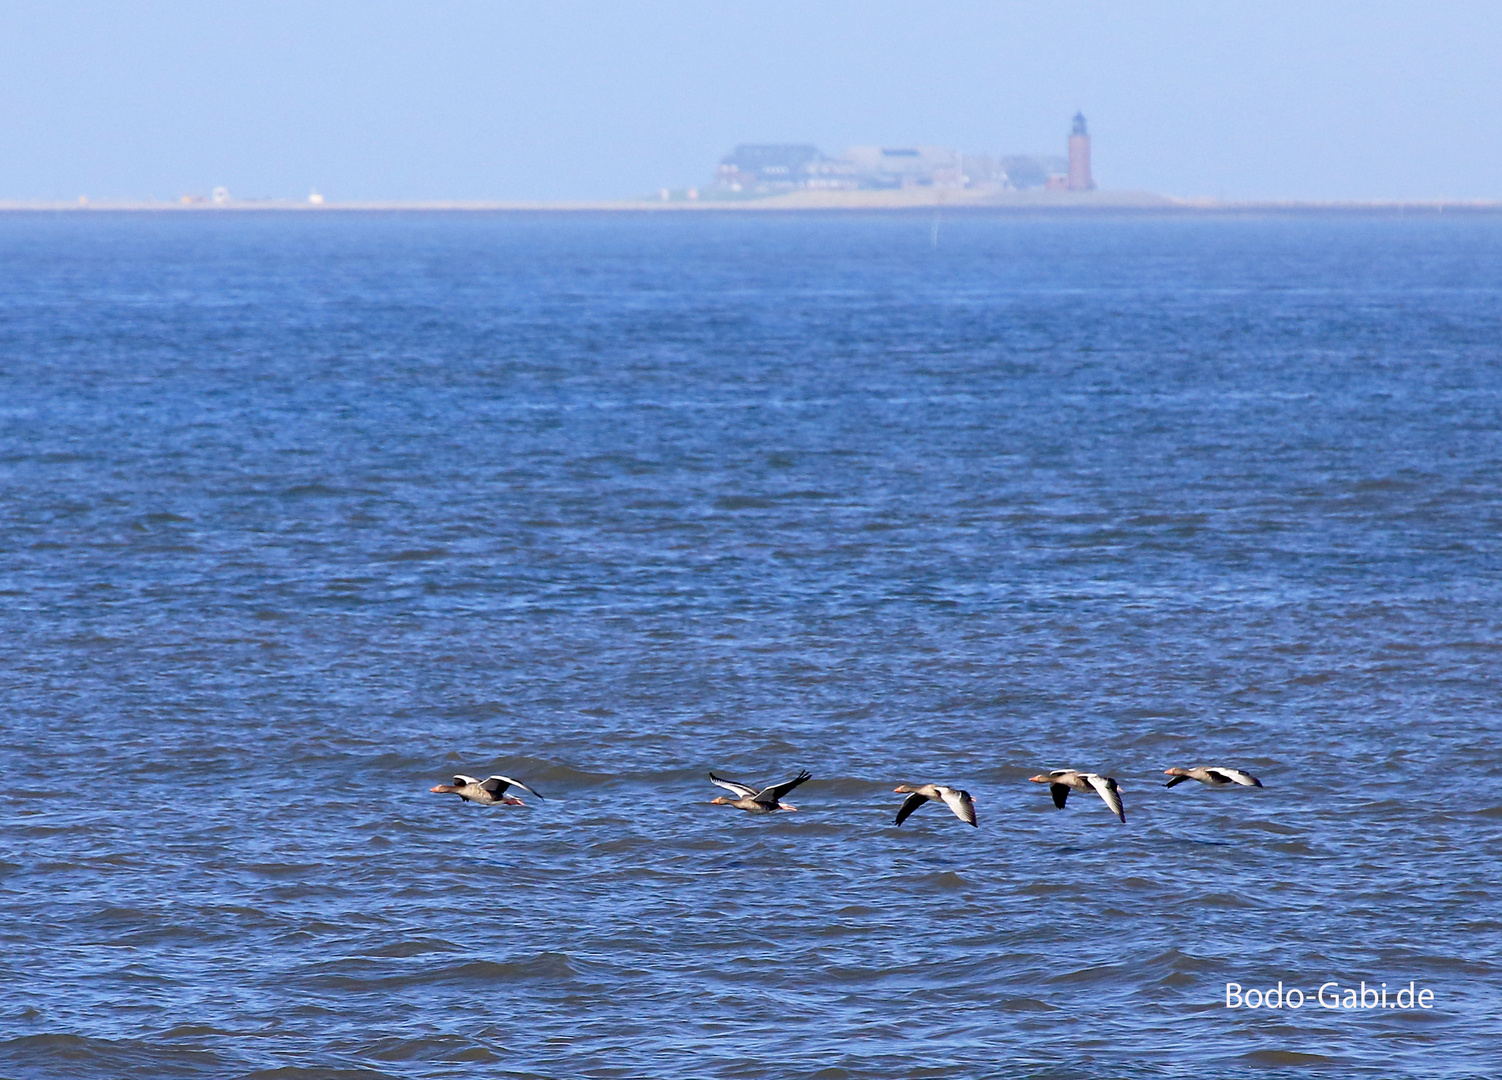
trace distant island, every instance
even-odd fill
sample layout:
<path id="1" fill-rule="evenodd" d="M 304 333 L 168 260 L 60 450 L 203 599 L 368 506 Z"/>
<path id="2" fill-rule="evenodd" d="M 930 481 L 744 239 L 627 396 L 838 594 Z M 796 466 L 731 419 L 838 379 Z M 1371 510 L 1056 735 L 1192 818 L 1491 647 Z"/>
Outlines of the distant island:
<path id="1" fill-rule="evenodd" d="M 1092 174 L 1090 139 L 1083 114 L 1075 114 L 1065 155 L 970 155 L 938 146 L 883 147 L 853 146 L 837 157 L 827 156 L 812 144 L 741 144 L 723 158 L 704 188 L 661 189 L 653 196 L 614 200 L 566 201 L 512 200 L 372 201 L 334 201 L 313 190 L 306 199 L 234 199 L 223 186 L 206 195 L 184 195 L 172 202 L 79 199 L 75 202 L 0 201 L 0 211 L 176 211 L 210 213 L 230 211 L 371 212 L 655 212 L 971 210 L 1001 212 L 1120 212 L 1255 213 L 1363 212 L 1387 213 L 1502 212 L 1500 200 L 1230 200 L 1174 197 L 1145 191 L 1098 189 Z"/>
<path id="2" fill-rule="evenodd" d="M 576 201 L 431 200 L 427 201 L 325 201 L 321 203 L 289 199 L 229 200 L 220 204 L 139 200 L 39 201 L 0 201 L 0 213 L 89 213 L 140 212 L 196 214 L 253 213 L 584 213 L 588 212 L 689 213 L 844 212 L 848 211 L 897 212 L 1055 213 L 1078 214 L 1104 213 L 1233 214 L 1371 213 L 1392 214 L 1502 213 L 1502 200 L 1229 200 L 1172 197 L 1143 192 L 1052 193 L 1029 191 L 992 195 L 918 190 L 889 192 L 800 192 L 747 200 L 662 201 L 651 199 Z"/>
<path id="3" fill-rule="evenodd" d="M 660 201 L 741 201 L 806 196 L 793 202 L 847 205 L 853 195 L 856 205 L 910 205 L 1006 198 L 1029 192 L 1085 194 L 1097 190 L 1091 168 L 1091 147 L 1085 117 L 1077 112 L 1068 138 L 1066 155 L 967 155 L 957 150 L 935 146 L 853 146 L 837 157 L 828 156 L 811 144 L 742 144 L 721 160 L 712 180 L 704 189 L 659 190 Z"/>

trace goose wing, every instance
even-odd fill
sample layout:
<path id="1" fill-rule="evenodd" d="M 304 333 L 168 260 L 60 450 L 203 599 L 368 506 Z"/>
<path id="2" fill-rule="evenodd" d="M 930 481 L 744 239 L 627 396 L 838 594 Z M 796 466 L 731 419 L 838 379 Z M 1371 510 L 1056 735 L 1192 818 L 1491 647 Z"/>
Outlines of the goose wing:
<path id="1" fill-rule="evenodd" d="M 757 789 L 737 782 L 727 780 L 717 777 L 712 772 L 708 775 L 712 783 L 730 791 L 741 798 L 752 798 L 758 795 Z"/>
<path id="2" fill-rule="evenodd" d="M 1191 778 L 1186 775 L 1179 775 L 1174 777 L 1164 785 L 1167 788 L 1171 788 L 1178 784 L 1185 782 Z"/>
<path id="3" fill-rule="evenodd" d="M 493 774 L 484 781 L 481 786 L 496 796 L 500 796 L 508 787 L 513 786 L 529 792 L 540 800 L 547 801 L 538 792 L 518 780 L 497 774 Z"/>
<path id="4" fill-rule="evenodd" d="M 899 826 L 916 810 L 928 801 L 928 797 L 920 793 L 913 793 L 908 796 L 897 813 L 895 824 Z"/>
<path id="5" fill-rule="evenodd" d="M 1066 784 L 1055 782 L 1050 784 L 1049 789 L 1057 808 L 1064 809 L 1070 789 Z"/>
<path id="6" fill-rule="evenodd" d="M 941 796 L 943 800 L 958 818 L 968 824 L 978 827 L 973 801 L 966 791 L 945 788 L 941 790 Z"/>
<path id="7" fill-rule="evenodd" d="M 1215 767 L 1206 770 L 1213 775 L 1217 775 L 1223 778 L 1225 782 L 1233 782 L 1242 786 L 1251 786 L 1262 787 L 1261 781 L 1242 770 L 1223 767 Z"/>
<path id="8" fill-rule="evenodd" d="M 477 778 L 463 774 L 454 774 L 452 787 L 461 787 L 480 783 Z"/>
<path id="9" fill-rule="evenodd" d="M 753 795 L 755 801 L 763 803 L 775 803 L 792 790 L 813 777 L 805 770 L 801 770 L 799 774 L 791 780 L 770 786 Z"/>
<path id="10" fill-rule="evenodd" d="M 1097 792 L 1111 811 L 1117 815 L 1121 821 L 1125 823 L 1125 815 L 1117 784 L 1114 778 L 1100 776 L 1092 773 L 1085 778 Z"/>

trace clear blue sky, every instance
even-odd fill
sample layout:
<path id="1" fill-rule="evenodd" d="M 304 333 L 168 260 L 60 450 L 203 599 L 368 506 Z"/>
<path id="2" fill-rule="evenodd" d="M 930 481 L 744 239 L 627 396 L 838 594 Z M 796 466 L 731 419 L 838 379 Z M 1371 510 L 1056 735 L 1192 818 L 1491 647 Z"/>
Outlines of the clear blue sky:
<path id="1" fill-rule="evenodd" d="M 0 0 L 0 199 L 168 198 L 225 184 L 236 196 L 302 197 L 315 186 L 331 199 L 565 199 L 624 197 L 706 181 L 719 157 L 739 141 L 809 141 L 832 153 L 854 143 L 947 145 L 978 153 L 1061 152 L 1070 116 L 1082 108 L 1092 124 L 1097 178 L 1103 187 L 1238 198 L 1502 198 L 1502 2 L 1156 0 L 1142 3 L 753 0 L 486 3 L 323 0 L 224 2 Z"/>

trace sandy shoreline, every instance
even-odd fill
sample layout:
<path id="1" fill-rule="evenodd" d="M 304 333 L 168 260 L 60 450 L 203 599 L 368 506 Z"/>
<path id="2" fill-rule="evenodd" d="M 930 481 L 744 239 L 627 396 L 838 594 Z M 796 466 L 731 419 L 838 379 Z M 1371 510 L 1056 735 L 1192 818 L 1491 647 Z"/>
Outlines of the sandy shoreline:
<path id="1" fill-rule="evenodd" d="M 326 201 L 318 205 L 300 200 L 233 200 L 222 204 L 155 201 L 97 200 L 63 202 L 0 200 L 0 212 L 170 212 L 174 213 L 275 212 L 323 213 L 356 212 L 540 212 L 727 213 L 833 211 L 1121 212 L 1174 213 L 1300 213 L 1325 212 L 1394 213 L 1502 213 L 1502 200 L 1379 200 L 1357 201 L 1274 200 L 1244 201 L 1172 197 L 1137 191 L 1054 192 L 1038 191 L 998 193 L 923 189 L 843 192 L 801 191 L 773 197 L 750 199 L 567 201 Z"/>

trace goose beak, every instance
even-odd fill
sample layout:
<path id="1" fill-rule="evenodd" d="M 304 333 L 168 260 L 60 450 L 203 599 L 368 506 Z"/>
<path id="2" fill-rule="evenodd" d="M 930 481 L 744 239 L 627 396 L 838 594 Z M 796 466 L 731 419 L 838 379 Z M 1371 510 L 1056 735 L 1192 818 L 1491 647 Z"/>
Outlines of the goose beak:
<path id="1" fill-rule="evenodd" d="M 451 793 L 457 790 L 457 789 L 450 785 L 444 785 L 440 784 L 430 788 L 430 791 L 436 793 Z"/>

